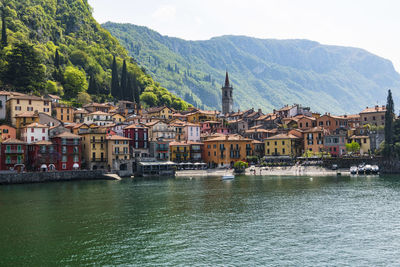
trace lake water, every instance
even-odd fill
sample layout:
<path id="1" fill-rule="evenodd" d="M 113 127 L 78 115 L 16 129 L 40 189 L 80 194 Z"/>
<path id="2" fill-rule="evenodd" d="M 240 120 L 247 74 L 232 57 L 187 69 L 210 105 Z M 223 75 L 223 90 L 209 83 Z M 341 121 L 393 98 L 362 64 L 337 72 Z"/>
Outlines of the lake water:
<path id="1" fill-rule="evenodd" d="M 383 266 L 400 264 L 400 178 L 392 177 L 351 178 L 347 177 L 242 177 L 226 183 L 217 178 L 183 178 L 160 180 L 87 181 L 43 184 L 0 186 L 0 265 L 26 265 L 35 266 L 50 265 L 125 265 L 148 266 L 166 265 L 171 266 L 208 265 L 251 266 L 260 265 L 321 266 L 356 265 Z"/>

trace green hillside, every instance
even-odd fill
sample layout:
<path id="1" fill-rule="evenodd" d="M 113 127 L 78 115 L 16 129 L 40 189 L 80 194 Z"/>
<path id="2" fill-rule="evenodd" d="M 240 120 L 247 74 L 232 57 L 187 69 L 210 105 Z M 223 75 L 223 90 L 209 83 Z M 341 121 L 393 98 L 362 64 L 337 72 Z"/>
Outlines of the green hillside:
<path id="1" fill-rule="evenodd" d="M 204 41 L 190 41 L 164 36 L 148 28 L 129 24 L 106 23 L 102 26 L 107 29 L 129 50 L 131 55 L 158 81 L 164 86 L 187 101 L 197 106 L 220 109 L 221 101 L 220 96 L 226 68 L 228 70 L 235 90 L 234 96 L 236 108 L 261 107 L 269 111 L 287 104 L 298 103 L 309 106 L 314 110 L 338 113 L 349 113 L 358 112 L 366 106 L 386 103 L 387 89 L 393 89 L 395 101 L 400 99 L 400 75 L 395 71 L 391 62 L 361 49 L 347 47 L 329 46 L 306 40 L 268 40 L 239 36 L 223 36 Z"/>
<path id="2" fill-rule="evenodd" d="M 140 101 L 138 94 L 142 94 L 142 103 L 150 105 L 166 104 L 179 109 L 188 107 L 186 103 L 173 95 L 163 88 L 141 69 L 114 37 L 97 23 L 92 16 L 92 10 L 86 0 L 4 0 L 1 7 L 2 23 L 2 31 L 0 61 L 0 84 L 3 88 L 25 92 L 32 92 L 38 95 L 48 93 L 57 94 L 74 103 L 81 104 L 90 100 L 89 92 L 93 101 L 102 101 L 116 99 L 114 98 Z M 114 74 L 115 88 L 111 88 L 113 59 L 115 56 Z M 124 60 L 126 64 L 126 71 L 122 68 Z"/>

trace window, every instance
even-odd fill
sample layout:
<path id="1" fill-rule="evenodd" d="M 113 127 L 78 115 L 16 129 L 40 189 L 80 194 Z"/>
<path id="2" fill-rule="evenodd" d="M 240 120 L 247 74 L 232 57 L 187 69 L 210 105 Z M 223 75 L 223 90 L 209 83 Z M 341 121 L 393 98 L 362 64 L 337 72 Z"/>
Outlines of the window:
<path id="1" fill-rule="evenodd" d="M 76 146 L 73 147 L 73 152 L 75 153 L 79 153 L 79 148 Z"/>
<path id="2" fill-rule="evenodd" d="M 60 119 L 63 120 L 64 119 L 63 116 L 62 114 Z"/>
<path id="3" fill-rule="evenodd" d="M 285 154 L 285 149 L 283 147 L 282 152 L 282 154 Z"/>
<path id="4" fill-rule="evenodd" d="M 42 128 L 42 133 L 45 133 L 45 128 Z"/>
<path id="5" fill-rule="evenodd" d="M 282 141 L 282 145 L 285 145 L 285 141 Z"/>
<path id="6" fill-rule="evenodd" d="M 62 169 L 66 169 L 66 163 L 63 163 L 62 165 Z"/>
<path id="7" fill-rule="evenodd" d="M 20 104 L 20 100 L 18 98 L 17 100 L 17 104 Z"/>
<path id="8" fill-rule="evenodd" d="M 77 155 L 75 155 L 73 159 L 74 162 L 79 162 L 79 156 Z"/>
<path id="9" fill-rule="evenodd" d="M 34 133 L 34 128 L 31 128 L 31 133 Z"/>
<path id="10" fill-rule="evenodd" d="M 372 118 L 374 122 L 376 119 L 376 117 L 374 116 Z"/>
<path id="11" fill-rule="evenodd" d="M 34 140 L 34 136 L 31 136 L 31 142 L 35 141 Z"/>
<path id="12" fill-rule="evenodd" d="M 64 155 L 62 157 L 62 162 L 67 162 L 67 157 L 68 156 Z"/>
<path id="13" fill-rule="evenodd" d="M 63 154 L 67 153 L 67 147 L 65 146 L 62 147 L 62 152 Z"/>

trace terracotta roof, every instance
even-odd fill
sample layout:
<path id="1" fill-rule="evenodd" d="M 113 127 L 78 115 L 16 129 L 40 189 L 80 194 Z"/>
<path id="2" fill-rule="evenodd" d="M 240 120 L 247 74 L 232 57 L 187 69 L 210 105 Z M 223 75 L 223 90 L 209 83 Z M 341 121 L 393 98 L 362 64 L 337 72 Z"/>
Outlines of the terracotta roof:
<path id="1" fill-rule="evenodd" d="M 298 139 L 300 138 L 291 134 L 280 134 L 267 138 L 266 139 L 266 140 L 287 139 Z"/>
<path id="2" fill-rule="evenodd" d="M 162 107 L 152 107 L 147 109 L 146 112 L 149 113 L 154 113 L 159 112 L 164 109 L 167 108 L 171 110 L 171 109 L 165 106 L 160 106 Z"/>
<path id="3" fill-rule="evenodd" d="M 324 128 L 319 126 L 316 126 L 318 127 L 314 127 L 309 129 L 304 130 L 304 132 L 308 133 L 313 132 L 323 132 L 324 130 Z"/>
<path id="4" fill-rule="evenodd" d="M 240 136 L 242 135 L 234 134 L 230 134 L 228 135 L 220 136 L 206 140 L 203 142 L 218 141 L 252 141 L 252 139 L 250 139 Z"/>
<path id="5" fill-rule="evenodd" d="M 26 143 L 20 140 L 14 138 L 10 138 L 2 142 L 2 144 L 26 144 Z"/>
<path id="6" fill-rule="evenodd" d="M 74 109 L 74 114 L 85 114 L 90 113 L 84 109 L 76 109 L 75 111 Z"/>
<path id="7" fill-rule="evenodd" d="M 53 145 L 53 143 L 49 141 L 44 140 L 40 140 L 42 141 L 38 141 L 31 144 L 40 145 Z"/>
<path id="8" fill-rule="evenodd" d="M 277 116 L 276 114 L 268 113 L 270 114 L 263 115 L 256 119 L 257 121 L 266 120 L 274 120 L 278 117 Z"/>
<path id="9" fill-rule="evenodd" d="M 38 117 L 38 113 L 32 112 L 31 112 L 25 111 L 27 112 L 23 112 L 16 115 L 15 117 Z"/>
<path id="10" fill-rule="evenodd" d="M 297 122 L 298 121 L 302 119 L 306 119 L 311 120 L 313 121 L 317 119 L 314 117 L 307 116 L 303 115 L 298 115 L 293 118 L 297 118 Z"/>
<path id="11" fill-rule="evenodd" d="M 360 115 L 359 114 L 356 114 L 352 115 L 343 115 L 338 117 L 340 117 L 344 119 L 360 119 Z"/>
<path id="12" fill-rule="evenodd" d="M 142 125 L 132 124 L 128 126 L 123 129 L 128 129 L 143 128 L 148 128 Z"/>
<path id="13" fill-rule="evenodd" d="M 386 106 L 377 106 L 373 107 L 368 107 L 362 111 L 361 110 L 360 114 L 363 113 L 367 113 L 382 112 L 386 112 Z"/>
<path id="14" fill-rule="evenodd" d="M 24 95 L 10 95 L 12 96 L 8 99 L 20 99 L 29 100 L 40 101 L 44 101 L 44 99 L 40 97 L 36 96 L 28 95 L 22 94 Z"/>
<path id="15" fill-rule="evenodd" d="M 113 135 L 109 136 L 105 139 L 110 140 L 126 140 L 128 141 L 132 139 L 125 137 L 124 137 L 117 135 Z"/>
<path id="16" fill-rule="evenodd" d="M 168 144 L 171 146 L 181 146 L 196 145 L 202 145 L 205 143 L 200 142 L 196 142 L 190 141 L 180 142 L 174 141 Z"/>
<path id="17" fill-rule="evenodd" d="M 255 140 L 251 141 L 256 144 L 265 144 L 261 141 Z"/>
<path id="18" fill-rule="evenodd" d="M 93 112 L 88 115 L 105 115 L 106 116 L 111 114 L 100 111 L 95 111 L 97 112 Z"/>
<path id="19" fill-rule="evenodd" d="M 25 128 L 49 128 L 49 126 L 43 124 L 37 123 L 33 122 L 35 123 L 32 123 L 28 125 L 25 126 Z"/>
<path id="20" fill-rule="evenodd" d="M 50 94 L 47 94 L 48 97 L 55 99 L 59 99 L 60 101 L 61 98 L 59 96 Z"/>
<path id="21" fill-rule="evenodd" d="M 73 134 L 69 132 L 64 132 L 59 134 L 53 137 L 56 138 L 60 138 L 64 139 L 75 138 L 73 139 L 77 138 L 81 138 L 79 137 L 81 136 Z"/>
<path id="22" fill-rule="evenodd" d="M 1 92 L 0 90 L 0 95 L 6 95 L 8 96 L 15 95 L 19 96 L 17 95 L 25 95 L 25 94 L 17 92 L 7 91 L 2 90 Z"/>
<path id="23" fill-rule="evenodd" d="M 149 127 L 153 126 L 161 121 L 157 120 L 156 121 L 148 122 L 150 123 L 145 123 L 144 125 Z"/>
<path id="24" fill-rule="evenodd" d="M 103 107 L 107 108 L 111 107 L 111 106 L 105 103 L 89 103 L 91 104 L 87 104 L 83 106 L 84 108 L 91 107 Z"/>
<path id="25" fill-rule="evenodd" d="M 291 109 L 295 106 L 286 106 L 282 108 L 277 111 L 286 111 Z"/>

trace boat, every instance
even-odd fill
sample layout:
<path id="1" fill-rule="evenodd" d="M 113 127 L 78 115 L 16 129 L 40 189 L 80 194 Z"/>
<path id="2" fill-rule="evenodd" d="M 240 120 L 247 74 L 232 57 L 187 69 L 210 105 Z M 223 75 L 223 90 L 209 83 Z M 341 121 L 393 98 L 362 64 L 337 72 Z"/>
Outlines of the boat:
<path id="1" fill-rule="evenodd" d="M 372 165 L 372 173 L 375 174 L 379 174 L 379 166 L 375 165 Z"/>
<path id="2" fill-rule="evenodd" d="M 350 172 L 353 176 L 354 175 L 358 173 L 358 169 L 357 166 L 351 166 L 350 168 Z"/>
<path id="3" fill-rule="evenodd" d="M 234 175 L 230 174 L 226 174 L 222 176 L 222 180 L 232 180 L 236 177 Z"/>
<path id="4" fill-rule="evenodd" d="M 371 174 L 373 169 L 372 170 L 372 166 L 368 164 L 366 166 L 365 164 L 364 170 L 365 174 Z"/>
<path id="5" fill-rule="evenodd" d="M 357 173 L 360 174 L 365 174 L 364 164 L 360 164 L 357 169 Z"/>

